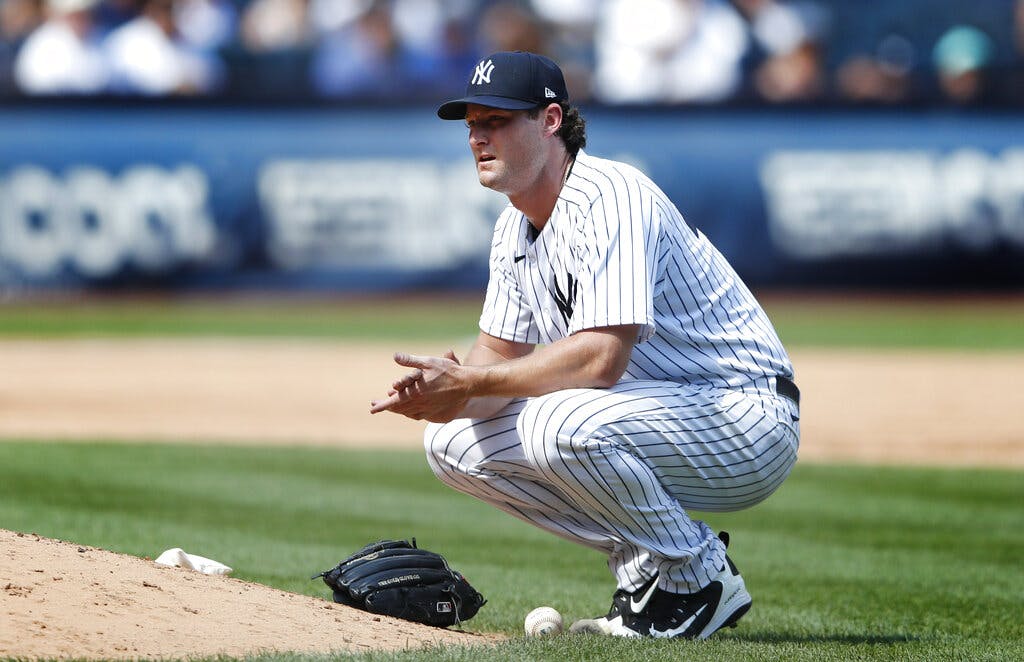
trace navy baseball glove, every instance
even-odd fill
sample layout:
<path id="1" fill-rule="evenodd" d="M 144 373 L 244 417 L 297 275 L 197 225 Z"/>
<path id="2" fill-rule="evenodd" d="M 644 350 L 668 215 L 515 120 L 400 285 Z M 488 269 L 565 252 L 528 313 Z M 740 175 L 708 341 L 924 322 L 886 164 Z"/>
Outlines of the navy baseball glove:
<path id="1" fill-rule="evenodd" d="M 331 569 L 317 575 L 333 590 L 333 601 L 371 612 L 440 627 L 446 627 L 471 619 L 486 602 L 482 595 L 474 589 L 462 575 L 449 567 L 445 558 L 439 554 L 418 548 L 414 537 L 411 544 L 403 540 L 384 540 L 369 544 Z"/>

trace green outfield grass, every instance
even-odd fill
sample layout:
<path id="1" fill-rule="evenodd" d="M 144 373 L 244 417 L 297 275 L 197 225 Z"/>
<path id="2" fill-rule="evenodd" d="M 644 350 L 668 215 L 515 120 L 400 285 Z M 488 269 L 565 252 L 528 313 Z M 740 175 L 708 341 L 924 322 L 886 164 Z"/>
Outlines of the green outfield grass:
<path id="1" fill-rule="evenodd" d="M 467 629 L 506 633 L 517 638 L 492 649 L 458 649 L 354 658 L 414 660 L 721 660 L 754 659 L 848 660 L 853 659 L 991 660 L 1018 659 L 1024 647 L 1024 575 L 1019 568 L 1024 552 L 1024 476 L 1020 472 L 800 465 L 781 490 L 764 504 L 741 513 L 706 515 L 710 525 L 733 533 L 731 554 L 743 572 L 756 603 L 741 625 L 706 642 L 627 641 L 565 636 L 537 642 L 518 637 L 523 616 L 534 606 L 550 603 L 571 619 L 604 612 L 613 587 L 602 557 L 536 530 L 443 486 L 431 475 L 419 453 L 87 443 L 70 443 L 0 442 L 0 526 L 151 558 L 168 547 L 179 547 L 229 563 L 238 577 L 283 589 L 328 598 L 326 586 L 309 578 L 365 543 L 379 538 L 416 536 L 423 547 L 444 553 L 490 600 Z M 326 659 L 322 657 L 273 656 L 277 659 Z"/>
<path id="2" fill-rule="evenodd" d="M 359 300 L 272 299 L 180 300 L 125 299 L 6 303 L 0 306 L 0 337 L 31 338 L 98 336 L 190 336 L 291 337 L 355 339 L 390 339 L 414 337 L 425 341 L 463 338 L 474 333 L 480 309 L 479 296 L 455 298 L 406 297 Z M 790 346 L 845 346 L 992 349 L 1024 349 L 1024 297 L 983 298 L 845 297 L 824 297 L 764 295 L 763 302 L 783 340 Z"/>

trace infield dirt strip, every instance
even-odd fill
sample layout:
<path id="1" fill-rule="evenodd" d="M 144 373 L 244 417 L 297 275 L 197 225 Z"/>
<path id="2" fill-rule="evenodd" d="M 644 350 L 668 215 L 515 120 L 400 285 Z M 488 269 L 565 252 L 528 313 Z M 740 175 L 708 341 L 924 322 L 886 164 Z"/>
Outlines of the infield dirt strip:
<path id="1" fill-rule="evenodd" d="M 275 340 L 114 340 L 0 341 L 0 438 L 201 442 L 419 448 L 423 424 L 390 414 L 369 415 L 369 401 L 383 395 L 392 381 L 404 372 L 390 358 L 394 350 L 440 355 L 448 346 Z M 1024 352 L 983 352 L 796 349 L 792 355 L 803 396 L 801 460 L 907 464 L 1003 466 L 1024 467 L 1024 398 L 1018 380 L 1024 372 Z"/>
<path id="2" fill-rule="evenodd" d="M 402 371 L 389 360 L 393 350 L 439 354 L 448 347 L 272 340 L 117 340 L 0 341 L 0 439 L 157 441 L 419 448 L 423 424 L 387 414 L 369 415 L 369 400 L 381 396 Z M 482 643 L 489 638 L 378 618 L 320 600 L 231 579 L 160 567 L 142 559 L 0 530 L 0 657 L 127 658 L 209 656 L 219 653 L 240 656 L 263 649 L 306 651 L 392 649 L 444 643 Z M 1024 467 L 1024 400 L 1017 383 L 1024 370 L 1024 353 L 797 349 L 792 354 L 803 396 L 801 460 L 876 463 Z"/>

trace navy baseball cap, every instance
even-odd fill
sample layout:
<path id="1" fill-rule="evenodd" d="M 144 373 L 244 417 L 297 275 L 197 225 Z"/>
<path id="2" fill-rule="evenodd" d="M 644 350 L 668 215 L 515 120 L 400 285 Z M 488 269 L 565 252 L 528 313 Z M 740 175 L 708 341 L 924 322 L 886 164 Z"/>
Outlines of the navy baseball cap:
<path id="1" fill-rule="evenodd" d="M 509 110 L 527 110 L 544 105 L 568 100 L 568 94 L 562 72 L 556 63 L 547 57 L 528 52 L 519 51 L 495 53 L 482 59 L 476 66 L 467 84 L 466 96 L 443 103 L 436 112 L 439 117 L 446 120 L 461 120 L 465 118 L 467 104 L 471 103 Z"/>

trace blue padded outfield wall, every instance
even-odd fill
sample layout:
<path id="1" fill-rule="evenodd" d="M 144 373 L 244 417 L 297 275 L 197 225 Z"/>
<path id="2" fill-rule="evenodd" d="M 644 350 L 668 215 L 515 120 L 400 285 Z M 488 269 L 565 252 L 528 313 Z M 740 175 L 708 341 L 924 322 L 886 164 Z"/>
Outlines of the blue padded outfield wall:
<path id="1" fill-rule="evenodd" d="M 481 288 L 485 280 L 490 227 L 506 199 L 477 185 L 462 123 L 436 120 L 432 108 L 241 108 L 178 106 L 30 105 L 0 109 L 0 286 L 7 291 L 57 287 L 159 287 L 185 289 L 306 289 L 344 292 L 401 289 Z M 708 234 L 754 287 L 848 286 L 1021 288 L 1024 284 L 1024 114 L 938 111 L 682 110 L 620 110 L 586 108 L 590 154 L 628 160 L 648 172 L 676 203 L 691 224 Z"/>

